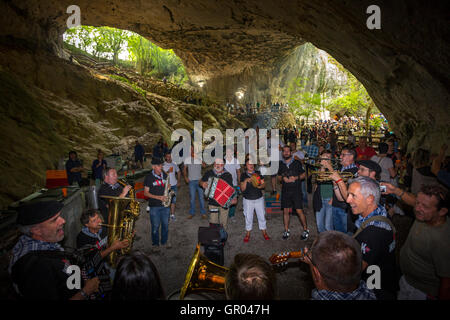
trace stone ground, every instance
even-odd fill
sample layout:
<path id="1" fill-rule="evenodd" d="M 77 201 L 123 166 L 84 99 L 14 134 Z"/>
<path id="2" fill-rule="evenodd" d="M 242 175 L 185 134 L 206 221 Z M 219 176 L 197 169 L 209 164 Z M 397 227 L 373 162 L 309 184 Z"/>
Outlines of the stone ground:
<path id="1" fill-rule="evenodd" d="M 200 219 L 199 206 L 197 199 L 197 212 L 193 219 L 187 219 L 189 210 L 189 188 L 183 181 L 177 196 L 176 221 L 170 220 L 169 227 L 169 240 L 173 247 L 169 249 L 162 249 L 157 253 L 152 253 L 151 246 L 150 220 L 145 203 L 141 206 L 141 214 L 136 223 L 136 233 L 139 238 L 134 241 L 133 249 L 138 249 L 149 255 L 159 271 L 167 297 L 181 288 L 184 282 L 187 270 L 195 250 L 198 238 L 198 227 L 210 225 L 207 219 Z M 300 238 L 302 227 L 299 219 L 291 214 L 290 226 L 291 236 L 288 240 L 282 240 L 282 234 L 284 230 L 282 214 L 267 214 L 267 231 L 271 239 L 266 241 L 259 230 L 256 215 L 254 217 L 253 228 L 249 243 L 242 242 L 245 235 L 245 223 L 242 206 L 242 197 L 239 197 L 235 222 L 229 220 L 227 229 L 228 237 L 224 250 L 224 266 L 227 267 L 231 265 L 235 255 L 239 253 L 253 253 L 267 259 L 274 253 L 278 253 L 286 251 L 297 251 L 301 248 L 311 245 L 317 234 L 315 219 L 311 209 L 305 210 L 310 231 L 310 238 L 304 242 Z M 309 267 L 295 259 L 291 259 L 286 267 L 277 270 L 278 291 L 280 299 L 309 299 L 313 283 L 309 271 Z M 270 191 L 270 186 L 266 187 L 266 191 Z"/>

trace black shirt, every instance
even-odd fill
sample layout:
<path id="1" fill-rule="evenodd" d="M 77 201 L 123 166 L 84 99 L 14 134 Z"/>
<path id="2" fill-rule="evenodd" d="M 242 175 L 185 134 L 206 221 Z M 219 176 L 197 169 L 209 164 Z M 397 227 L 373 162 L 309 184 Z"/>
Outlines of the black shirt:
<path id="1" fill-rule="evenodd" d="M 163 170 L 162 173 L 162 177 L 160 174 L 159 178 L 153 171 L 150 174 L 145 177 L 144 183 L 144 187 L 148 187 L 149 189 L 149 193 L 160 196 L 164 195 L 165 183 L 167 183 L 168 177 L 168 176 Z M 150 198 L 148 200 L 149 207 L 161 207 L 163 206 L 162 201 L 156 199 Z"/>
<path id="2" fill-rule="evenodd" d="M 201 179 L 201 181 L 206 182 L 207 182 L 210 177 L 217 177 L 224 180 L 225 181 L 231 186 L 233 186 L 233 181 L 231 173 L 225 170 L 219 175 L 216 174 L 214 170 L 208 170 Z M 214 206 L 221 206 L 213 199 L 208 199 L 208 204 Z"/>
<path id="3" fill-rule="evenodd" d="M 248 200 L 255 200 L 260 198 L 263 196 L 262 193 L 261 189 L 255 188 L 250 181 L 247 184 L 245 191 L 242 192 L 244 198 Z M 244 181 L 246 179 L 251 177 L 251 174 L 248 174 L 247 171 L 246 171 L 241 174 L 240 181 Z M 255 171 L 254 173 L 256 173 L 261 176 L 261 175 L 259 171 Z"/>
<path id="4" fill-rule="evenodd" d="M 395 252 L 394 234 L 392 230 L 389 230 L 375 226 L 367 226 L 362 232 L 357 235 L 356 240 L 361 244 L 362 259 L 368 263 L 368 265 L 376 265 L 380 268 L 381 276 L 381 289 L 390 292 L 395 293 L 398 289 L 397 285 L 398 281 L 396 273 Z M 362 280 L 366 281 L 373 273 L 367 273 L 365 270 L 362 275 Z M 379 290 L 374 290 L 375 294 L 379 296 L 380 292 Z"/>
<path id="5" fill-rule="evenodd" d="M 108 199 L 105 199 L 100 196 L 112 196 L 116 197 L 120 195 L 122 193 L 123 189 L 121 185 L 117 183 L 113 186 L 105 182 L 103 182 L 98 192 L 98 199 L 99 209 L 102 214 L 103 217 L 106 224 L 108 221 L 108 209 L 106 206 L 108 203 Z M 113 187 L 117 187 L 115 188 L 113 190 Z"/>
<path id="6" fill-rule="evenodd" d="M 280 160 L 279 169 L 277 175 L 284 177 L 299 176 L 305 172 L 300 161 L 294 159 L 294 160 L 287 165 L 283 160 Z M 295 192 L 301 192 L 301 181 L 302 180 L 298 179 L 293 182 L 289 183 L 285 183 L 282 178 L 282 193 L 288 192 L 286 193 Z"/>
<path id="7" fill-rule="evenodd" d="M 67 300 L 74 296 L 80 290 L 76 289 L 69 290 L 67 287 L 67 279 L 71 274 L 67 274 L 67 269 L 71 264 L 69 260 L 64 257 L 64 253 L 56 251 L 54 253 L 47 251 L 43 252 L 35 251 L 27 254 L 22 257 L 13 265 L 11 274 L 14 282 L 18 287 L 21 294 L 26 300 Z"/>

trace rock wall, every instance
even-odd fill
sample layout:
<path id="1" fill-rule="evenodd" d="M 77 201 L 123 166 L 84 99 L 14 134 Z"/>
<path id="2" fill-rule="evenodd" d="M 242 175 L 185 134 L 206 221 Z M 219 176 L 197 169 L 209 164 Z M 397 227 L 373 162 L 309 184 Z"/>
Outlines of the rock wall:
<path id="1" fill-rule="evenodd" d="M 264 69 L 259 67 L 246 68 L 241 74 L 223 76 L 209 79 L 202 88 L 204 93 L 206 92 L 224 103 L 231 102 L 242 104 L 259 102 L 269 106 L 272 103 L 288 103 L 288 93 L 289 87 L 294 80 L 299 78 L 306 79 L 303 90 L 316 92 L 317 90 L 322 89 L 331 93 L 341 84 L 346 81 L 346 75 L 336 69 L 330 70 L 326 63 L 327 58 L 325 53 L 321 52 L 310 43 L 306 43 L 294 49 L 288 54 L 277 59 L 273 65 L 269 68 Z M 239 100 L 236 95 L 236 91 L 242 91 L 245 95 Z"/>
<path id="2" fill-rule="evenodd" d="M 87 169 L 96 157 L 97 149 L 102 149 L 106 155 L 118 152 L 125 156 L 131 156 L 136 138 L 142 143 L 148 153 L 161 137 L 170 143 L 173 130 L 177 128 L 193 130 L 193 120 L 201 120 L 205 130 L 212 127 L 221 129 L 239 127 L 247 127 L 245 123 L 228 116 L 224 110 L 188 104 L 149 92 L 144 97 L 130 86 L 91 69 L 71 63 L 45 51 L 33 51 L 23 45 L 0 47 L 0 128 L 0 139 L 2 147 L 2 153 L 0 165 L 4 186 L 0 192 L 0 207 L 5 207 L 45 185 L 45 170 L 57 169 L 61 158 L 67 158 L 69 150 L 75 150 Z"/>

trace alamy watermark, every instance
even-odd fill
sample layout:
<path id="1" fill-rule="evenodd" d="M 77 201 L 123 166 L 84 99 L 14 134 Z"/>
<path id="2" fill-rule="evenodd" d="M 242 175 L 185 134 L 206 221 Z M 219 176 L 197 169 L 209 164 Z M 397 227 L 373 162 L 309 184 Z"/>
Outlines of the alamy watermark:
<path id="1" fill-rule="evenodd" d="M 224 150 L 231 149 L 235 157 L 239 163 L 244 164 L 246 156 L 248 153 L 250 163 L 264 167 L 265 175 L 275 175 L 278 171 L 280 156 L 280 141 L 278 129 L 271 129 L 269 138 L 267 129 L 259 129 L 258 132 L 252 128 L 245 131 L 241 128 L 237 129 L 226 129 L 225 138 L 220 130 L 216 129 L 208 129 L 203 134 L 201 121 L 194 121 L 194 129 L 192 133 L 185 129 L 176 129 L 171 136 L 171 141 L 176 141 L 183 136 L 183 141 L 174 147 L 171 154 L 173 162 L 177 164 L 200 164 L 204 162 L 207 164 L 213 164 L 216 158 L 224 159 Z M 191 144 L 193 147 L 193 154 L 191 154 Z M 180 156 L 181 151 L 183 156 Z"/>

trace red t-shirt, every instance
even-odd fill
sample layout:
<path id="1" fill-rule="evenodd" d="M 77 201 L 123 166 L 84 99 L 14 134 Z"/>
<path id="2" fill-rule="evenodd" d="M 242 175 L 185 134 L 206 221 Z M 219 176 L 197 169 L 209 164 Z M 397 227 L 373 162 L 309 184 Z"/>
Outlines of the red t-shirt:
<path id="1" fill-rule="evenodd" d="M 370 160 L 372 156 L 376 155 L 376 154 L 375 150 L 372 147 L 366 146 L 363 152 L 360 148 L 361 147 L 357 147 L 356 149 L 357 155 L 357 160 Z"/>

